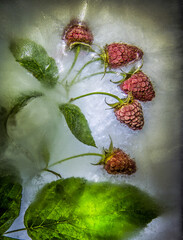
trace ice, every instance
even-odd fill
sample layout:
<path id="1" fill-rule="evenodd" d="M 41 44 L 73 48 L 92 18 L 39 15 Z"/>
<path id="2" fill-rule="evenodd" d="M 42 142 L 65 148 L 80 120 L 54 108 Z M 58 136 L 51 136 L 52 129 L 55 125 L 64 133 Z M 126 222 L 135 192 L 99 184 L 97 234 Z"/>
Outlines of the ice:
<path id="1" fill-rule="evenodd" d="M 83 144 L 74 137 L 68 128 L 63 115 L 59 112 L 58 105 L 69 100 L 69 98 L 96 91 L 109 92 L 120 97 L 124 97 L 117 85 L 110 82 L 111 78 L 114 82 L 121 78 L 117 75 L 107 73 L 103 79 L 101 74 L 84 80 L 72 86 L 68 97 L 60 84 L 57 89 L 49 90 L 44 89 L 39 82 L 16 62 L 8 49 L 7 39 L 6 35 L 2 41 L 4 47 L 1 58 L 1 74 L 0 101 L 3 106 L 10 107 L 13 100 L 23 92 L 29 92 L 35 90 L 43 91 L 45 96 L 34 100 L 16 116 L 16 125 L 9 124 L 8 132 L 12 139 L 3 157 L 19 169 L 24 182 L 24 187 L 21 212 L 20 216 L 9 230 L 23 227 L 23 215 L 38 190 L 46 183 L 57 179 L 57 177 L 47 172 L 41 172 L 45 165 L 40 150 L 46 145 L 50 152 L 50 164 L 67 157 L 83 153 L 92 152 L 101 153 L 102 149 L 108 147 L 112 138 L 114 146 L 122 149 L 137 161 L 138 172 L 130 177 L 118 176 L 110 176 L 100 167 L 89 164 L 98 162 L 99 158 L 94 156 L 77 158 L 52 167 L 54 171 L 59 172 L 64 178 L 74 176 L 84 177 L 89 180 L 96 181 L 110 181 L 116 183 L 129 183 L 143 189 L 173 209 L 169 212 L 152 221 L 148 226 L 132 239 L 136 240 L 167 239 L 178 240 L 180 236 L 180 217 L 179 213 L 180 205 L 180 124 L 179 83 L 180 75 L 179 67 L 180 56 L 177 41 L 180 32 L 173 27 L 177 19 L 168 19 L 169 10 L 161 12 L 164 6 L 156 1 L 148 4 L 142 1 L 137 5 L 134 0 L 129 3 L 125 1 L 94 1 L 94 5 L 91 1 L 84 2 L 78 1 L 71 3 L 61 1 L 52 5 L 47 0 L 44 7 L 34 1 L 26 1 L 27 5 L 19 0 L 15 10 L 18 17 L 17 22 L 13 22 L 13 15 L 8 21 L 6 17 L 7 28 L 2 30 L 3 34 L 8 34 L 15 36 L 29 38 L 42 45 L 56 61 L 60 75 L 59 81 L 65 76 L 74 58 L 74 53 L 66 50 L 62 35 L 63 27 L 68 24 L 71 18 L 81 16 L 88 22 L 95 38 L 95 43 L 102 47 L 106 44 L 119 41 L 138 46 L 144 51 L 144 60 L 143 71 L 150 77 L 156 92 L 156 97 L 150 102 L 142 103 L 144 114 L 145 124 L 143 130 L 135 132 L 116 120 L 113 110 L 105 102 L 111 103 L 116 102 L 110 96 L 94 95 L 77 100 L 73 103 L 79 106 L 87 119 L 98 148 L 90 147 Z M 70 75 L 69 79 L 73 79 L 79 69 L 89 60 L 96 55 L 86 51 L 81 51 L 75 67 Z M 86 76 L 104 69 L 100 61 L 89 65 L 83 72 L 81 76 Z M 30 239 L 24 231 L 8 235 L 26 240 Z M 26 16 L 26 12 L 32 4 L 33 13 Z M 4 5 L 7 14 L 11 15 L 15 14 Z M 177 15 L 176 8 L 172 8 L 172 14 Z M 16 26 L 21 22 L 21 28 Z M 127 72 L 130 68 L 124 68 Z"/>

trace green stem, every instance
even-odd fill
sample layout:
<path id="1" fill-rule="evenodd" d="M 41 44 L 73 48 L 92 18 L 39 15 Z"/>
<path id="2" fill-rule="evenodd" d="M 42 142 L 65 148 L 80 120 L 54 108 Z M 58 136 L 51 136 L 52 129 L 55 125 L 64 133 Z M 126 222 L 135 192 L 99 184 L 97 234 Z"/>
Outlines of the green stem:
<path id="1" fill-rule="evenodd" d="M 43 170 L 51 173 L 59 177 L 60 178 L 62 178 L 60 174 L 47 168 L 43 169 Z"/>
<path id="2" fill-rule="evenodd" d="M 70 85 L 71 87 L 75 82 L 75 81 L 84 69 L 85 67 L 94 62 L 101 60 L 101 58 L 97 58 L 92 60 L 91 60 L 84 64 L 83 66 L 78 72 L 71 82 Z"/>
<path id="3" fill-rule="evenodd" d="M 103 157 L 103 154 L 93 153 L 83 153 L 85 154 L 81 154 L 69 157 L 58 161 L 50 165 L 49 168 L 53 166 L 68 160 L 75 158 L 86 156 L 98 156 Z"/>
<path id="4" fill-rule="evenodd" d="M 102 92 L 93 92 L 91 93 L 85 94 L 77 97 L 75 98 L 71 98 L 70 101 L 71 102 L 84 97 L 97 94 L 106 95 L 110 96 L 116 99 L 120 102 L 122 102 L 122 100 L 118 97 L 117 96 L 110 93 Z"/>
<path id="5" fill-rule="evenodd" d="M 56 225 L 61 223 L 68 222 L 68 220 L 59 220 L 57 221 L 53 222 L 55 223 L 49 223 L 42 225 L 42 224 L 37 226 L 25 228 L 18 229 L 10 231 L 9 231 L 3 234 L 8 234 L 21 231 L 30 230 L 39 229 L 39 228 L 43 229 L 44 227 L 47 228 L 50 226 Z"/>
<path id="6" fill-rule="evenodd" d="M 10 231 L 9 231 L 3 234 L 8 234 L 16 232 L 23 231 L 27 230 L 27 228 L 20 228 L 22 229 L 18 229 Z"/>
<path id="7" fill-rule="evenodd" d="M 100 56 L 104 51 L 104 50 L 100 45 L 93 43 L 93 45 L 98 47 L 100 51 L 100 54 L 97 54 Z"/>
<path id="8" fill-rule="evenodd" d="M 81 80 L 83 80 L 97 75 L 103 74 L 105 72 L 101 71 L 103 72 L 99 72 L 91 74 L 80 79 Z M 117 72 L 112 71 L 108 71 L 105 73 L 117 74 Z"/>
<path id="9" fill-rule="evenodd" d="M 81 47 L 79 44 L 76 49 L 75 56 L 74 60 L 70 68 L 66 74 L 66 76 L 62 79 L 61 83 L 62 83 L 66 80 L 68 76 L 71 72 L 75 65 L 79 55 Z"/>

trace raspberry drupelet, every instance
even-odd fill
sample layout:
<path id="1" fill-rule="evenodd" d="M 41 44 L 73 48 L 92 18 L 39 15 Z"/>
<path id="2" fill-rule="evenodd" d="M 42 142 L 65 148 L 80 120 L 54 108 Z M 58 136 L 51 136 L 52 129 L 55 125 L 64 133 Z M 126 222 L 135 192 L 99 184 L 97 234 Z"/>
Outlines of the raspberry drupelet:
<path id="1" fill-rule="evenodd" d="M 91 45 L 93 41 L 93 35 L 86 23 L 77 19 L 73 19 L 66 27 L 63 34 L 63 38 L 65 41 L 68 47 L 72 47 L 73 45 L 81 43 Z"/>
<path id="2" fill-rule="evenodd" d="M 133 74 L 119 85 L 120 89 L 126 93 L 132 92 L 133 97 L 141 101 L 151 101 L 155 96 L 155 92 L 153 88 L 153 86 L 148 76 L 145 74 L 140 70 L 139 71 L 134 74 Z"/>
<path id="3" fill-rule="evenodd" d="M 104 53 L 100 55 L 109 68 L 119 68 L 128 64 L 139 60 L 142 59 L 143 55 L 143 51 L 135 46 L 130 45 L 123 43 L 111 43 L 113 44 L 106 45 L 104 48 Z"/>
<path id="4" fill-rule="evenodd" d="M 142 108 L 141 104 L 137 101 L 138 100 L 133 99 L 127 104 L 125 104 L 121 106 L 114 108 L 114 112 L 117 119 L 119 121 L 122 123 L 126 124 L 127 126 L 133 130 L 140 130 L 142 129 L 144 124 L 144 120 Z"/>
<path id="5" fill-rule="evenodd" d="M 136 164 L 134 160 L 130 159 L 129 155 L 128 155 L 120 149 L 118 148 L 114 148 L 112 153 L 111 154 L 105 161 L 104 165 L 104 169 L 110 174 L 125 174 L 130 175 L 136 172 Z"/>

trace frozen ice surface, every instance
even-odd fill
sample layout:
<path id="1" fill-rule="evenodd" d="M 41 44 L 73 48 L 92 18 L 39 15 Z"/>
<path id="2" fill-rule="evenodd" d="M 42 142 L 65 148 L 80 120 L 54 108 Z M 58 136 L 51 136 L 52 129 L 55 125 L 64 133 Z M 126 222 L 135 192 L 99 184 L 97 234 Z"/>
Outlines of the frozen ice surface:
<path id="1" fill-rule="evenodd" d="M 179 32 L 172 26 L 177 20 L 168 19 L 169 13 L 164 12 L 159 14 L 163 7 L 157 2 L 146 4 L 139 0 L 139 6 L 132 0 L 130 4 L 125 1 L 93 1 L 88 1 L 86 13 L 82 12 L 86 5 L 79 1 L 70 3 L 53 1 L 53 7 L 47 0 L 44 7 L 35 1 L 25 3 L 18 0 L 17 12 L 13 13 L 9 10 L 7 4 L 2 5 L 7 13 L 16 15 L 23 14 L 22 18 L 18 17 L 17 22 L 13 23 L 13 15 L 10 19 L 4 18 L 8 27 L 1 32 L 14 36 L 30 38 L 45 47 L 49 55 L 55 59 L 60 73 L 60 81 L 71 65 L 74 57 L 74 53 L 66 51 L 64 43 L 61 39 L 63 29 L 73 16 L 83 16 L 89 24 L 95 38 L 95 43 L 103 47 L 105 44 L 120 41 L 140 47 L 144 52 L 144 60 L 143 71 L 150 77 L 156 92 L 156 96 L 152 102 L 142 103 L 145 121 L 144 128 L 140 131 L 134 131 L 117 121 L 112 110 L 106 105 L 105 100 L 109 103 L 115 102 L 111 97 L 100 95 L 95 95 L 80 99 L 75 102 L 81 109 L 87 119 L 98 148 L 86 146 L 73 137 L 57 107 L 59 103 L 67 102 L 69 98 L 96 91 L 109 92 L 121 97 L 125 96 L 116 85 L 111 83 L 109 79 L 119 80 L 119 76 L 107 73 L 104 78 L 100 75 L 83 80 L 72 86 L 69 96 L 65 95 L 61 85 L 55 90 L 45 90 L 27 71 L 17 64 L 9 51 L 6 36 L 4 40 L 3 61 L 1 56 L 1 72 L 0 101 L 2 105 L 9 107 L 14 99 L 22 93 L 37 90 L 44 91 L 46 96 L 34 100 L 19 113 L 16 118 L 16 126 L 10 124 L 8 131 L 13 140 L 9 144 L 4 156 L 5 159 L 9 159 L 19 169 L 24 180 L 24 187 L 21 214 L 19 218 L 15 221 L 10 230 L 23 227 L 23 215 L 38 190 L 46 183 L 57 179 L 53 174 L 39 171 L 44 167 L 44 160 L 40 151 L 46 144 L 50 151 L 50 162 L 53 163 L 64 158 L 82 153 L 93 152 L 101 153 L 103 147 L 108 148 L 110 141 L 109 135 L 113 140 L 114 146 L 122 149 L 137 161 L 138 172 L 130 177 L 122 176 L 110 176 L 99 166 L 93 166 L 89 163 L 97 163 L 99 157 L 85 157 L 74 159 L 51 168 L 61 174 L 64 178 L 74 176 L 84 177 L 89 180 L 96 181 L 126 182 L 136 186 L 146 191 L 172 208 L 172 211 L 154 220 L 133 239 L 138 240 L 164 239 L 173 240 L 178 240 L 180 236 L 180 217 L 179 213 L 180 201 L 180 164 L 179 160 L 180 140 L 180 109 L 178 92 L 179 88 L 179 50 L 176 45 Z M 82 50 L 75 67 L 69 78 L 72 79 L 78 71 L 94 54 Z M 86 76 L 104 69 L 99 61 L 89 65 L 81 75 Z M 31 239 L 24 232 L 9 235 L 25 240 Z M 170 6 L 174 15 L 178 9 L 171 7 L 167 1 L 167 10 Z M 24 13 L 30 8 L 34 10 L 32 15 Z M 20 21 L 22 25 L 20 29 L 16 26 Z"/>

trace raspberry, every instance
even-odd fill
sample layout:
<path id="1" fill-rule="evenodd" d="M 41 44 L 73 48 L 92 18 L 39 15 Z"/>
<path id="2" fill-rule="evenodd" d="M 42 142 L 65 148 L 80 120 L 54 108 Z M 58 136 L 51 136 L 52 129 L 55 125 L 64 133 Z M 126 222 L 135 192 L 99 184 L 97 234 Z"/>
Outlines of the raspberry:
<path id="1" fill-rule="evenodd" d="M 118 120 L 123 123 L 127 125 L 130 128 L 134 130 L 138 130 L 142 129 L 142 128 L 144 124 L 144 120 L 143 113 L 141 105 L 137 100 L 133 99 L 126 104 L 120 105 L 115 108 L 114 109 L 115 114 Z"/>
<path id="2" fill-rule="evenodd" d="M 142 59 L 143 54 L 142 50 L 134 46 L 122 43 L 113 43 L 109 45 L 106 45 L 105 48 L 105 57 L 104 61 L 108 64 L 108 67 L 113 68 L 118 68 L 126 65 L 129 63 Z"/>
<path id="3" fill-rule="evenodd" d="M 67 26 L 64 31 L 63 35 L 63 39 L 64 39 L 68 47 L 70 47 L 75 43 L 82 43 L 86 44 L 91 45 L 93 41 L 93 36 L 90 30 L 85 22 L 74 19 L 75 20 L 71 20 L 71 21 Z"/>
<path id="4" fill-rule="evenodd" d="M 126 93 L 132 92 L 133 97 L 141 101 L 151 101 L 155 96 L 155 92 L 153 88 L 152 84 L 147 75 L 145 75 L 142 71 L 138 71 L 138 72 L 134 74 L 126 80 L 120 85 L 121 90 L 125 92 Z"/>
<path id="5" fill-rule="evenodd" d="M 136 172 L 136 166 L 135 162 L 131 159 L 130 158 L 127 154 L 120 149 L 118 149 L 114 148 L 113 152 L 105 161 L 104 165 L 104 169 L 110 174 L 125 174 L 130 175 Z"/>

